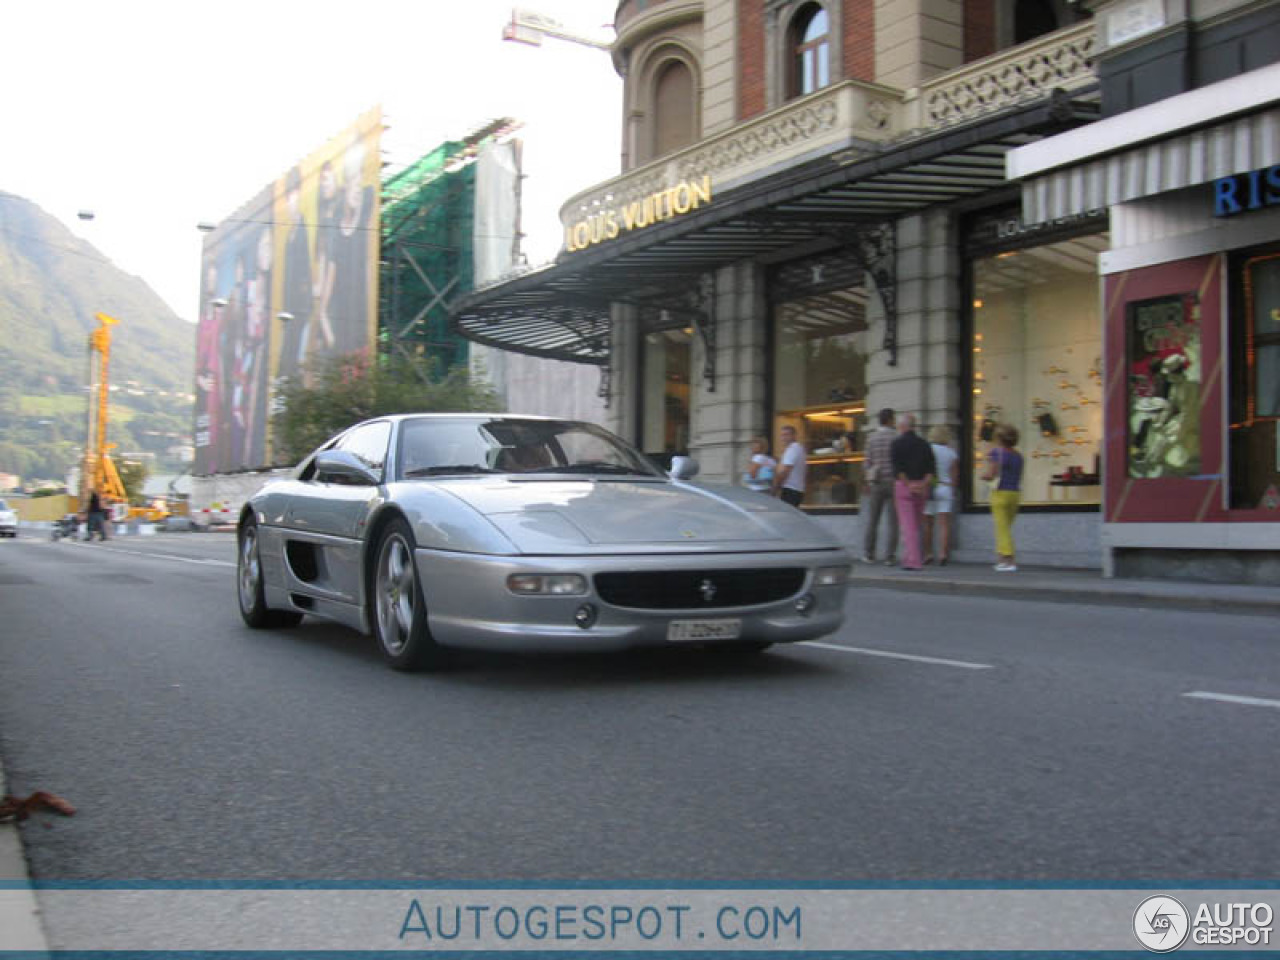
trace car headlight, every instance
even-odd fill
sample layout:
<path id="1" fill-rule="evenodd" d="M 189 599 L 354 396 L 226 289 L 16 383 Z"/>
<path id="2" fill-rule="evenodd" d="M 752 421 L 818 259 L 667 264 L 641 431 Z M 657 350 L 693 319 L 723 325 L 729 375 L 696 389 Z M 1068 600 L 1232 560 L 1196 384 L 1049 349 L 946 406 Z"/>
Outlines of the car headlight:
<path id="1" fill-rule="evenodd" d="M 512 574 L 507 579 L 508 590 L 517 595 L 537 595 L 570 596 L 584 595 L 587 591 L 587 582 L 583 576 L 574 574 Z"/>
<path id="2" fill-rule="evenodd" d="M 847 563 L 842 565 L 817 568 L 814 581 L 814 586 L 828 586 L 846 583 L 849 579 L 851 568 Z"/>

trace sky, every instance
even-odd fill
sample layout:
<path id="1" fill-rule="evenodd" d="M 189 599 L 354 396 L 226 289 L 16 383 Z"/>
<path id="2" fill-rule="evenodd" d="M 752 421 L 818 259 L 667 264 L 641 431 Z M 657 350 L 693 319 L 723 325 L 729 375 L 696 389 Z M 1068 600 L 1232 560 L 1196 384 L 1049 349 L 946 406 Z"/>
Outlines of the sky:
<path id="1" fill-rule="evenodd" d="M 388 129 L 383 138 L 384 161 L 401 167 L 444 140 L 460 138 L 493 117 L 508 116 L 523 121 L 526 254 L 533 265 L 553 259 L 561 241 L 558 209 L 571 195 L 617 175 L 620 165 L 622 86 L 607 52 L 551 38 L 538 47 L 502 41 L 502 27 L 511 19 L 512 0 L 220 0 L 216 3 L 55 0 L 3 0 L 4 47 L 0 62 L 0 190 L 27 198 L 64 223 L 127 272 L 141 277 L 186 321 L 197 319 L 201 239 L 197 223 L 219 221 L 370 108 L 381 104 Z M 609 40 L 616 0 L 528 0 L 520 6 L 557 19 L 572 31 Z"/>

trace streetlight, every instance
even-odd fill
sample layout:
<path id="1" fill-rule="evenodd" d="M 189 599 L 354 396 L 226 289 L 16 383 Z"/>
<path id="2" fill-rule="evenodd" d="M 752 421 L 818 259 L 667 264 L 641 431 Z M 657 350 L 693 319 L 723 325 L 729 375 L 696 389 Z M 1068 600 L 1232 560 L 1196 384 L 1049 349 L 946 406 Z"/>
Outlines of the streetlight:
<path id="1" fill-rule="evenodd" d="M 503 28 L 503 40 L 540 47 L 545 36 L 607 51 L 612 48 L 609 42 L 572 31 L 555 19 L 532 10 L 516 8 L 512 11 L 511 21 Z"/>

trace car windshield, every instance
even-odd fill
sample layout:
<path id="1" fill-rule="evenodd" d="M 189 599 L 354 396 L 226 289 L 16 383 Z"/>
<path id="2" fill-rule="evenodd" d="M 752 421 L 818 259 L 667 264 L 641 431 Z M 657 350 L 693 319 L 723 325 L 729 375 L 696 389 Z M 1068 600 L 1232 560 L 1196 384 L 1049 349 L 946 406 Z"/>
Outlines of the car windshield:
<path id="1" fill-rule="evenodd" d="M 600 427 L 584 422 L 497 417 L 487 420 L 434 418 L 406 419 L 401 430 L 399 453 L 400 475 L 404 478 L 492 473 L 551 477 L 566 474 L 601 477 L 663 477 L 645 457 Z"/>

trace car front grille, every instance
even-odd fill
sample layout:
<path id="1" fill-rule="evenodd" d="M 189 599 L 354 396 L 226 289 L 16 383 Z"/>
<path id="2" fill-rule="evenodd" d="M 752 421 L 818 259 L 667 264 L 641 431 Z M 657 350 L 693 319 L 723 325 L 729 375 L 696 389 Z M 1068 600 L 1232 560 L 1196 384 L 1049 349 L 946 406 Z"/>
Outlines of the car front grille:
<path id="1" fill-rule="evenodd" d="M 804 584 L 806 571 L 802 568 L 766 568 L 758 569 L 620 572 L 596 574 L 594 578 L 596 591 L 602 601 L 613 606 L 648 609 L 728 608 L 777 602 L 797 594 Z"/>

